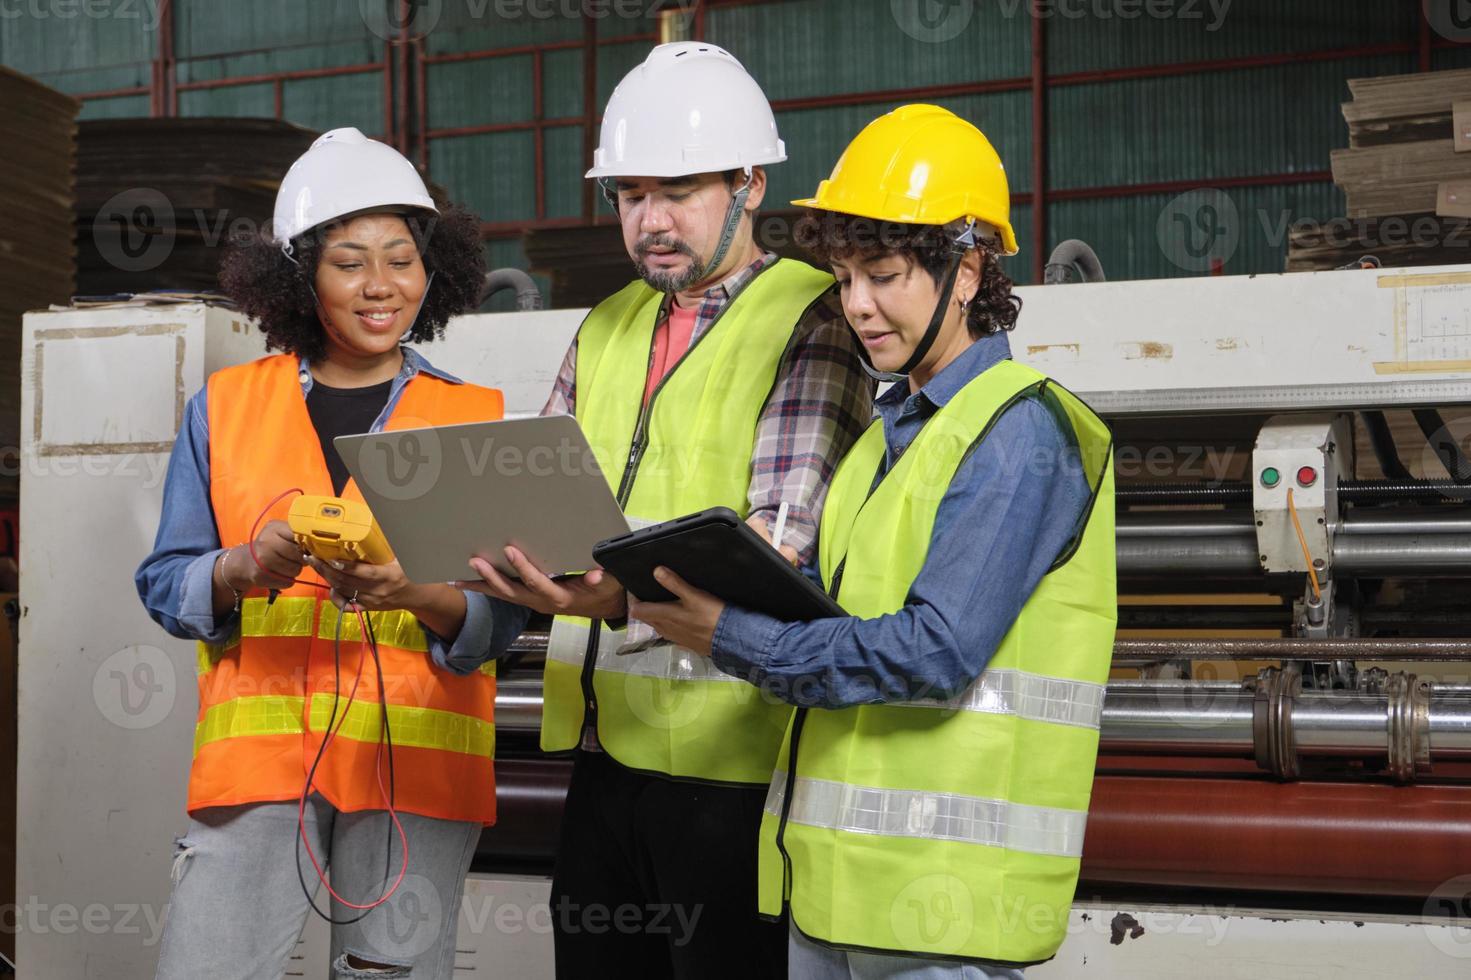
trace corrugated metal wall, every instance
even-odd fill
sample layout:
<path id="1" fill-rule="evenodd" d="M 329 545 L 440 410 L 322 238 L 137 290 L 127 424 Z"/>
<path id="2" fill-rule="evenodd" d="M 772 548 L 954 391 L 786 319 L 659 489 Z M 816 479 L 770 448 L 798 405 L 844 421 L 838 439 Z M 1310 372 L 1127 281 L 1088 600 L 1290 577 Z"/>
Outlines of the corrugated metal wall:
<path id="1" fill-rule="evenodd" d="M 1340 215 L 1343 199 L 1325 179 L 1330 150 L 1347 142 L 1338 108 L 1351 77 L 1471 64 L 1471 52 L 1423 28 L 1417 0 L 1038 0 L 1044 44 L 1045 177 L 1034 187 L 1033 0 L 707 0 L 697 12 L 696 0 L 421 0 L 406 34 L 415 42 L 410 79 L 400 78 L 387 0 L 171 0 L 132 0 L 25 0 L 0 17 L 0 60 L 66 92 L 105 94 L 88 100 L 82 117 L 145 115 L 169 98 L 155 99 L 160 25 L 171 22 L 178 114 L 276 116 L 317 129 L 348 125 L 391 138 L 400 84 L 413 86 L 410 151 L 428 162 L 432 176 L 489 222 L 487 250 L 495 264 L 525 265 L 517 237 L 523 227 L 578 223 L 602 206 L 585 193 L 581 177 L 588 124 L 585 65 L 594 50 L 596 113 L 621 75 L 642 57 L 659 29 L 659 10 L 672 11 L 742 59 L 774 101 L 792 159 L 772 172 L 770 207 L 810 191 L 854 133 L 873 116 L 919 96 L 977 121 L 1001 151 L 1011 177 L 1022 254 L 1009 265 L 1019 282 L 1034 279 L 1039 252 L 1066 237 L 1082 237 L 1096 246 L 1112 279 L 1196 275 L 1216 264 L 1227 274 L 1280 270 L 1290 221 Z M 1046 245 L 1033 241 L 1032 195 L 1041 189 L 1046 207 Z"/>

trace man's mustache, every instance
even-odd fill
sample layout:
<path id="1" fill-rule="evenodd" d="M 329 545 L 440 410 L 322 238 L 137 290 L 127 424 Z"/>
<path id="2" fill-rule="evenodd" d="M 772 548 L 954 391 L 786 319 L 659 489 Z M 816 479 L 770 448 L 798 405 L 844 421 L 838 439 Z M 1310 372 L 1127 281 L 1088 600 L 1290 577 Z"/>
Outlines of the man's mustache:
<path id="1" fill-rule="evenodd" d="M 661 235 L 647 236 L 637 242 L 635 248 L 635 255 L 641 259 L 646 257 L 653 248 L 658 247 L 667 248 L 677 253 L 693 259 L 697 257 L 693 249 L 682 241 Z"/>

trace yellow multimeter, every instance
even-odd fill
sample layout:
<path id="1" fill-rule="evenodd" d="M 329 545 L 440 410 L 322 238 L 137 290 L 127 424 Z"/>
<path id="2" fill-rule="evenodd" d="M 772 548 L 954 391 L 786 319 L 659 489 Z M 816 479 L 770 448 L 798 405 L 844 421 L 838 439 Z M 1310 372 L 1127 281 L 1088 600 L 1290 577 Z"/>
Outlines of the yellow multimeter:
<path id="1" fill-rule="evenodd" d="M 353 561 L 374 564 L 385 564 L 394 561 L 394 554 L 366 503 L 333 497 L 303 494 L 293 501 L 287 520 L 296 542 L 303 550 L 324 561 Z"/>

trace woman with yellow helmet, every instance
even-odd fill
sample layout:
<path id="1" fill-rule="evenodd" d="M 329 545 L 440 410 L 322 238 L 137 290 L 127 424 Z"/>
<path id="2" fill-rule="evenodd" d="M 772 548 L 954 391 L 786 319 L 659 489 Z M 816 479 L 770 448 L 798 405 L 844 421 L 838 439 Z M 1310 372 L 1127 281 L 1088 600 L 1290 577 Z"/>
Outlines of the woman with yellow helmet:
<path id="1" fill-rule="evenodd" d="M 761 911 L 790 917 L 792 978 L 1010 977 L 1054 955 L 1063 938 L 1078 871 L 1116 615 L 1111 440 L 1107 426 L 1079 400 L 1042 374 L 1011 360 L 1007 337 L 1022 307 L 998 260 L 1017 251 L 1005 173 L 997 153 L 979 129 L 940 107 L 910 104 L 876 119 L 854 139 L 813 198 L 800 201 L 799 241 L 836 273 L 848 322 L 863 343 L 874 372 L 896 383 L 876 401 L 878 417 L 836 471 L 820 525 L 817 575 L 850 616 L 792 625 L 730 606 L 661 569 L 660 579 L 680 601 L 636 604 L 629 611 L 680 645 L 710 653 L 718 667 L 797 707 L 768 795 L 761 845 Z"/>

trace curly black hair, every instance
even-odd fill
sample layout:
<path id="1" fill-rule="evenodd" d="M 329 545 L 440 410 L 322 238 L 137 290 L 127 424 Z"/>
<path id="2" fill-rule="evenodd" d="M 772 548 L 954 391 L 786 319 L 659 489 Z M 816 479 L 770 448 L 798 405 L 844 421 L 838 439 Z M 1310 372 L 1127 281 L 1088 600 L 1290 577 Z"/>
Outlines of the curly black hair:
<path id="1" fill-rule="evenodd" d="M 897 254 L 919 265 L 938 286 L 942 284 L 951 254 L 954 233 L 939 225 L 919 225 L 875 220 L 834 212 L 809 209 L 798 220 L 794 228 L 794 240 L 806 250 L 818 264 L 826 266 L 835 258 L 859 257 L 864 258 Z M 1013 282 L 1000 267 L 998 243 L 982 239 L 980 250 L 982 263 L 980 288 L 966 308 L 968 333 L 975 338 L 1014 329 L 1023 301 L 1013 293 Z"/>
<path id="2" fill-rule="evenodd" d="M 264 229 L 233 238 L 222 259 L 219 276 L 221 287 L 242 312 L 256 319 L 265 335 L 267 350 L 280 350 L 316 361 L 326 354 L 326 339 L 312 290 L 322 249 L 325 229 L 317 229 L 293 239 L 293 259 L 288 259 Z M 404 337 L 405 342 L 425 342 L 441 337 L 450 317 L 477 309 L 487 268 L 477 218 L 469 210 L 453 204 L 438 204 L 439 214 L 413 214 L 405 216 L 426 268 L 435 277 L 413 327 Z"/>

